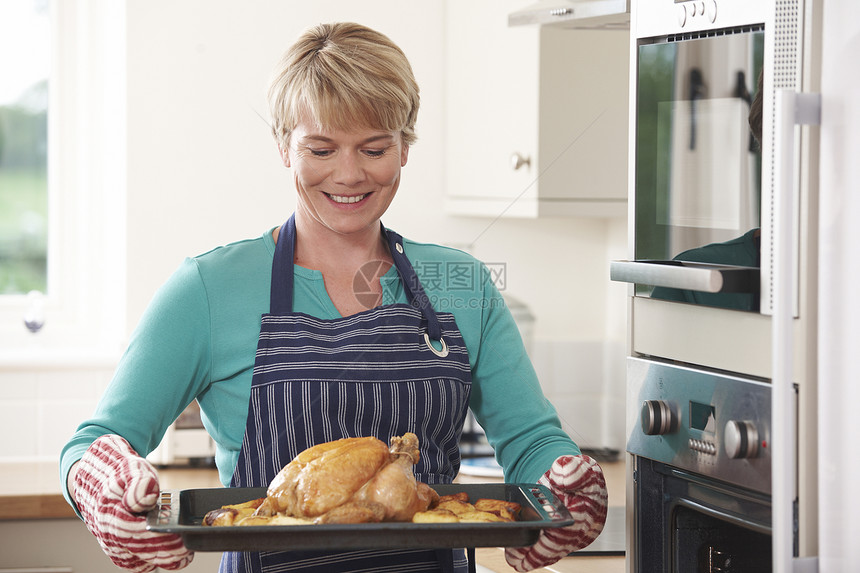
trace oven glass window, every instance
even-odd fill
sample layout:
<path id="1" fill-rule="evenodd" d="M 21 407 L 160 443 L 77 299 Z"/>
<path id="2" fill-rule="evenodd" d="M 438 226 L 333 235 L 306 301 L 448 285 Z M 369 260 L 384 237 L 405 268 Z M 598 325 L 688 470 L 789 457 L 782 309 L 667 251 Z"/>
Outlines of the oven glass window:
<path id="1" fill-rule="evenodd" d="M 759 573 L 772 570 L 772 540 L 770 535 L 751 530 L 731 521 L 716 518 L 679 505 L 674 511 L 673 520 L 672 554 L 673 564 L 670 570 L 674 573 Z"/>
<path id="2" fill-rule="evenodd" d="M 764 31 L 748 29 L 721 31 L 703 38 L 669 37 L 656 40 L 641 40 L 638 49 L 638 69 L 636 125 L 635 256 L 637 260 L 681 261 L 740 267 L 760 267 L 761 173 L 761 119 L 750 113 L 760 89 L 759 79 L 762 68 Z M 724 308 L 759 311 L 757 292 L 707 293 L 638 285 L 636 294 Z"/>

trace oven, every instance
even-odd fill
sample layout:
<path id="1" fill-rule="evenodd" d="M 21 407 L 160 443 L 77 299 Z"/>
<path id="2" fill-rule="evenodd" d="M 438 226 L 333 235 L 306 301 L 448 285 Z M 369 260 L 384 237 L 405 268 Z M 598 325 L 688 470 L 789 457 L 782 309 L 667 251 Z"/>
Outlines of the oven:
<path id="1" fill-rule="evenodd" d="M 761 272 L 762 262 L 767 266 L 772 245 L 769 215 L 772 189 L 762 185 L 763 152 L 771 151 L 770 141 L 762 141 L 768 119 L 764 113 L 765 82 L 765 2 L 745 2 L 736 0 L 679 2 L 647 0 L 637 3 L 632 84 L 635 128 L 631 135 L 633 150 L 632 225 L 635 238 L 632 261 L 615 261 L 612 270 L 614 278 L 634 283 L 636 296 L 757 313 L 769 307 L 769 274 Z"/>
<path id="2" fill-rule="evenodd" d="M 817 332 L 817 175 L 820 56 L 820 0 L 640 0 L 631 3 L 628 259 L 610 262 L 611 279 L 628 283 L 628 570 L 633 571 L 784 571 L 817 552 Z"/>
<path id="3" fill-rule="evenodd" d="M 626 450 L 631 454 L 633 500 L 635 511 L 630 557 L 634 571 L 659 571 L 667 573 L 759 572 L 771 570 L 772 557 L 771 524 L 770 385 L 765 382 L 649 360 L 630 358 L 628 362 L 628 420 L 631 431 Z"/>

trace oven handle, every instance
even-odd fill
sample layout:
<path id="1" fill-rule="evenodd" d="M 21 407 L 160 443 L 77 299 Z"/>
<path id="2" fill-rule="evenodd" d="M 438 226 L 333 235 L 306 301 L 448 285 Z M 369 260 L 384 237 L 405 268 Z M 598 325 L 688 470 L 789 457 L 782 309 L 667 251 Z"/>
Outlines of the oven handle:
<path id="1" fill-rule="evenodd" d="M 616 260 L 610 262 L 610 279 L 615 281 L 686 290 L 713 293 L 737 292 L 754 294 L 760 291 L 760 270 L 755 268 L 673 260 Z"/>
<path id="2" fill-rule="evenodd" d="M 771 528 L 759 523 L 745 519 L 736 515 L 732 515 L 699 503 L 684 499 L 679 499 L 674 501 L 674 506 L 683 506 L 714 518 L 734 524 L 756 532 L 768 535 L 772 534 Z"/>
<path id="3" fill-rule="evenodd" d="M 794 558 L 794 501 L 796 497 L 796 410 L 793 403 L 793 330 L 795 287 L 793 263 L 796 259 L 796 248 L 793 232 L 797 215 L 795 207 L 795 125 L 820 125 L 821 95 L 814 93 L 800 93 L 784 89 L 775 91 L 774 158 L 774 215 L 773 219 L 772 350 L 771 433 L 772 437 L 772 536 L 773 570 L 797 573 L 813 573 L 818 571 L 818 557 Z"/>

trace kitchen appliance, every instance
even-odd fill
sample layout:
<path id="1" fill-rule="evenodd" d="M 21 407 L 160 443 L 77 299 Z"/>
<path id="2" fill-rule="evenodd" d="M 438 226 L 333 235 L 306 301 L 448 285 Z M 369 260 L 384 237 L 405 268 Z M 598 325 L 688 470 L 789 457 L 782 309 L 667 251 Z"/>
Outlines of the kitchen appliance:
<path id="1" fill-rule="evenodd" d="M 632 455 L 635 516 L 630 534 L 632 570 L 674 573 L 723 571 L 758 572 L 771 570 L 772 561 L 771 518 L 770 385 L 766 382 L 650 360 L 628 358 L 628 420 L 631 430 L 627 451 Z"/>
<path id="2" fill-rule="evenodd" d="M 215 447 L 214 441 L 206 430 L 202 422 L 199 405 L 194 400 L 168 428 L 159 446 L 146 457 L 152 463 L 159 466 L 192 465 L 196 466 L 205 465 L 214 465 Z"/>
<path id="3" fill-rule="evenodd" d="M 757 79 L 762 75 L 765 33 L 762 14 L 761 23 L 719 29 L 720 34 L 682 33 L 684 26 L 677 33 L 637 39 L 636 54 L 635 210 L 633 220 L 635 240 L 634 262 L 614 262 L 613 276 L 637 283 L 637 295 L 754 312 L 759 312 L 762 191 L 760 137 L 753 134 L 763 129 L 760 115 L 757 127 L 751 130 L 753 101 L 761 97 Z M 697 16 L 701 1 L 678 4 L 685 18 L 689 5 Z M 710 23 L 710 15 L 700 15 L 701 19 Z M 765 242 L 766 252 L 772 244 Z"/>
<path id="4" fill-rule="evenodd" d="M 814 0 L 639 0 L 631 4 L 631 58 L 629 218 L 630 260 L 611 262 L 611 279 L 629 283 L 628 370 L 628 570 L 633 571 L 812 571 L 817 550 L 817 282 L 817 202 L 818 138 L 821 2 Z"/>
<path id="5" fill-rule="evenodd" d="M 631 79 L 629 153 L 629 231 L 631 260 L 611 262 L 611 279 L 631 283 L 633 353 L 661 357 L 769 378 L 773 364 L 768 353 L 774 310 L 774 289 L 782 289 L 790 303 L 796 348 L 808 348 L 814 335 L 817 204 L 817 128 L 794 128 L 794 118 L 781 112 L 794 109 L 788 99 L 799 104 L 798 113 L 809 103 L 802 93 L 817 90 L 819 27 L 815 1 L 719 0 L 700 1 L 640 0 L 631 6 Z M 749 124 L 749 111 L 758 95 L 762 104 L 760 144 L 756 142 Z M 814 377 L 814 364 L 801 355 L 793 366 L 802 380 Z M 777 268 L 784 255 L 790 278 L 782 286 Z M 781 219 L 779 207 L 786 206 L 792 213 Z M 690 330 L 689 324 L 708 326 Z"/>

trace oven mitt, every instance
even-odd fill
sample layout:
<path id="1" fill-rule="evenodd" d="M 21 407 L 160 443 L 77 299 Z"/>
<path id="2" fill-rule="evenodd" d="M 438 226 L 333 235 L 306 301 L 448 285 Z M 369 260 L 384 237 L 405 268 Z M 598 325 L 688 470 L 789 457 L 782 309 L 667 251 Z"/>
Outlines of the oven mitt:
<path id="1" fill-rule="evenodd" d="M 106 555 L 119 567 L 138 573 L 150 572 L 158 567 L 170 570 L 182 569 L 192 561 L 194 555 L 184 545 L 180 536 L 147 531 L 145 513 L 156 506 L 160 491 L 157 475 L 152 465 L 133 450 L 126 440 L 117 435 L 105 435 L 96 440 L 87 450 L 78 465 L 74 478 L 75 489 L 74 496 L 79 510 L 89 530 L 94 534 Z"/>
<path id="2" fill-rule="evenodd" d="M 587 546 L 596 539 L 603 529 L 607 513 L 607 489 L 602 469 L 593 459 L 586 455 L 573 456 L 567 455 L 558 458 L 551 467 L 540 479 L 538 483 L 548 487 L 568 509 L 575 520 L 574 524 L 566 527 L 543 530 L 535 544 L 529 547 L 506 548 L 505 555 L 507 562 L 520 573 L 550 565 L 572 552 Z"/>

